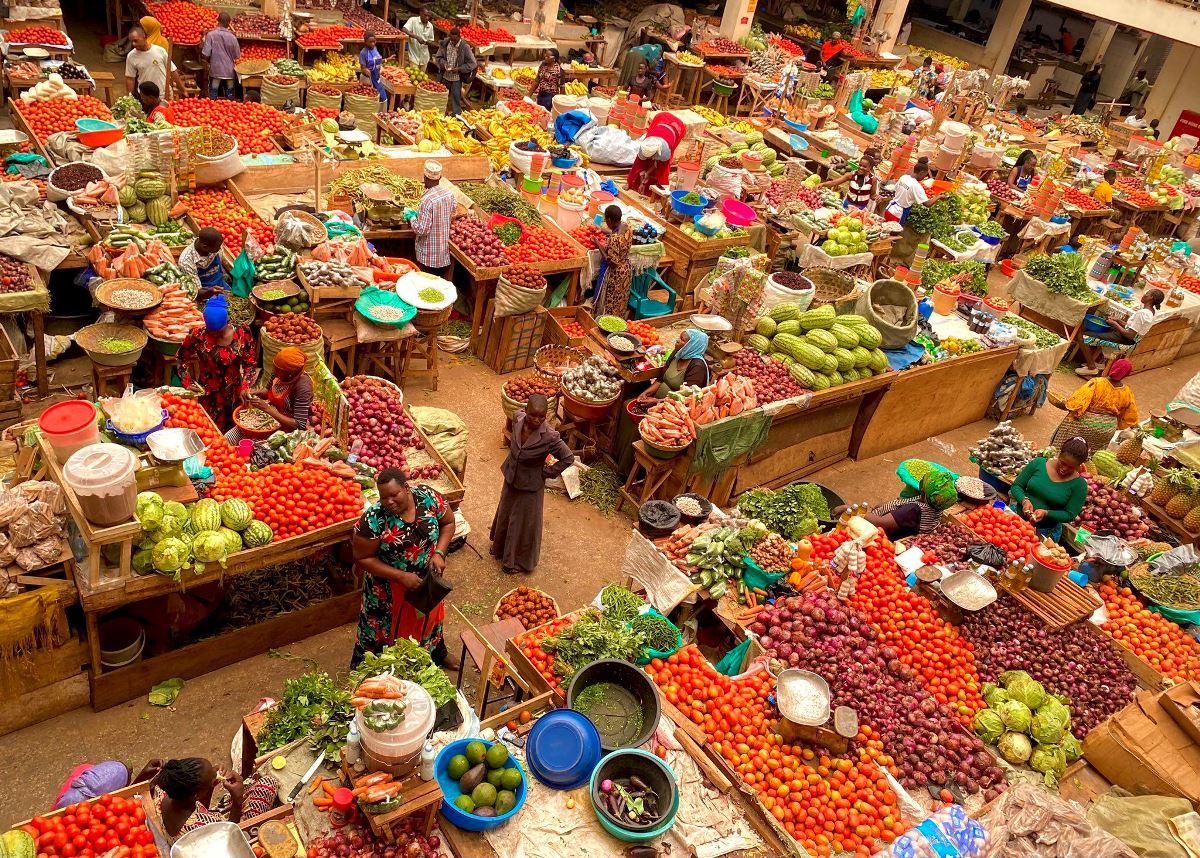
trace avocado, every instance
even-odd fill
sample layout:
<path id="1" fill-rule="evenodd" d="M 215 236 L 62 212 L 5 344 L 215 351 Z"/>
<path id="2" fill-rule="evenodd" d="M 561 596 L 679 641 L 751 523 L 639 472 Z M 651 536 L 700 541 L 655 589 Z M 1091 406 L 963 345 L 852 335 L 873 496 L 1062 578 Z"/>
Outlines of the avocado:
<path id="1" fill-rule="evenodd" d="M 500 789 L 502 785 L 503 769 L 490 769 L 487 773 L 486 778 L 486 782 L 490 784 L 495 788 Z"/>
<path id="2" fill-rule="evenodd" d="M 495 810 L 498 815 L 502 815 L 510 811 L 516 804 L 516 798 L 515 793 L 509 790 L 502 790 L 498 793 L 495 805 Z"/>
<path id="3" fill-rule="evenodd" d="M 507 763 L 509 756 L 508 750 L 503 744 L 498 742 L 487 749 L 485 756 L 486 765 L 490 768 L 498 768 L 502 767 Z"/>
<path id="4" fill-rule="evenodd" d="M 484 806 L 482 807 L 477 807 L 473 812 L 474 815 L 481 817 L 493 817 L 497 816 L 495 809 L 489 806 Z"/>
<path id="5" fill-rule="evenodd" d="M 477 786 L 483 782 L 487 772 L 486 767 L 481 763 L 470 768 L 459 780 L 459 787 L 462 793 L 466 794 L 470 794 Z"/>

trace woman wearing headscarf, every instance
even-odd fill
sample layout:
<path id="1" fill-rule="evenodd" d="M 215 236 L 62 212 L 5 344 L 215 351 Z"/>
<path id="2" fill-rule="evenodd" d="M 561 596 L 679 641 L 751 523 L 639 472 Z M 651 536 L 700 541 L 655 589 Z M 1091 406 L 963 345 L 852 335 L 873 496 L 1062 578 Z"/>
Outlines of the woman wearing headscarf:
<path id="1" fill-rule="evenodd" d="M 921 479 L 918 498 L 900 498 L 873 508 L 864 518 L 885 532 L 889 539 L 894 540 L 906 538 L 929 532 L 936 528 L 942 521 L 941 511 L 953 505 L 958 499 L 952 476 L 944 471 L 932 471 Z M 844 506 L 831 511 L 835 515 L 840 514 Z"/>
<path id="2" fill-rule="evenodd" d="M 230 322 L 225 295 L 221 294 L 206 301 L 203 311 L 204 326 L 193 330 L 185 339 L 178 353 L 178 370 L 184 387 L 197 387 L 200 392 L 199 401 L 219 428 L 229 426 L 232 421 L 232 412 L 249 388 L 250 374 L 256 365 L 255 342 L 247 329 L 233 326 Z"/>
<path id="3" fill-rule="evenodd" d="M 490 531 L 492 555 L 500 560 L 505 574 L 533 572 L 538 565 L 542 532 L 545 481 L 559 476 L 574 463 L 574 455 L 556 430 L 546 423 L 548 404 L 546 398 L 538 393 L 530 397 L 525 409 L 517 411 L 513 416 L 508 455 L 502 464 L 503 486 Z M 555 464 L 548 464 L 547 456 L 553 456 Z"/>
<path id="4" fill-rule="evenodd" d="M 1095 377 L 1085 382 L 1064 402 L 1051 401 L 1068 412 L 1053 434 L 1050 444 L 1057 448 L 1074 436 L 1082 437 L 1091 450 L 1105 449 L 1117 431 L 1129 428 L 1139 423 L 1139 416 L 1133 392 L 1123 381 L 1132 372 L 1132 364 L 1127 358 L 1118 358 L 1109 368 L 1106 377 Z"/>
<path id="5" fill-rule="evenodd" d="M 139 21 L 139 25 L 145 33 L 146 39 L 150 44 L 161 47 L 169 52 L 171 47 L 170 43 L 163 34 L 161 24 L 154 16 L 148 15 L 143 17 Z"/>
<path id="6" fill-rule="evenodd" d="M 681 334 L 671 355 L 664 369 L 662 380 L 657 385 L 653 385 L 638 398 L 644 402 L 662 398 L 686 385 L 705 387 L 711 382 L 712 378 L 705 356 L 709 339 L 707 334 L 696 328 L 689 328 Z"/>
<path id="7" fill-rule="evenodd" d="M 279 350 L 272 361 L 272 373 L 264 389 L 248 391 L 244 399 L 248 406 L 260 409 L 275 419 L 283 431 L 288 432 L 307 428 L 313 399 L 313 383 L 304 370 L 307 358 L 304 352 L 292 345 Z M 242 440 L 242 434 L 235 425 L 225 436 L 231 443 L 236 444 Z"/>
<path id="8" fill-rule="evenodd" d="M 652 119 L 645 138 L 640 144 L 639 153 L 630 170 L 627 180 L 629 189 L 645 195 L 651 186 L 666 186 L 669 182 L 671 160 L 677 148 L 684 138 L 687 130 L 682 121 L 670 113 L 660 112 Z"/>

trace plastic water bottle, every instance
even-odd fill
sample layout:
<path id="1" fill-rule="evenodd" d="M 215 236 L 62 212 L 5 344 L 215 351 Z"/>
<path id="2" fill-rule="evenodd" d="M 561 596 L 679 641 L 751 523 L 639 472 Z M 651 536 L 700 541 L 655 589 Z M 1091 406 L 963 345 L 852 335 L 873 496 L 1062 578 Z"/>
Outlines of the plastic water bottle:
<path id="1" fill-rule="evenodd" d="M 353 464 L 357 462 L 363 446 L 362 438 L 356 438 L 353 442 L 347 457 L 347 461 L 349 464 Z"/>
<path id="2" fill-rule="evenodd" d="M 422 749 L 420 759 L 420 778 L 424 781 L 429 781 L 434 779 L 436 755 L 433 747 L 431 741 L 426 741 Z"/>
<path id="3" fill-rule="evenodd" d="M 347 741 L 345 747 L 346 761 L 348 765 L 354 766 L 361 762 L 361 743 L 356 721 L 351 720 Z"/>

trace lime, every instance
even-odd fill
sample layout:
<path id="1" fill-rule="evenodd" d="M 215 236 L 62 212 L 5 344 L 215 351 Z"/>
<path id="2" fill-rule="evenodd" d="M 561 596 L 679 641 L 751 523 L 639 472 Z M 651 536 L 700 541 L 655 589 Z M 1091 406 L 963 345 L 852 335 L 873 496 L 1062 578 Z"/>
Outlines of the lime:
<path id="1" fill-rule="evenodd" d="M 502 769 L 492 769 L 487 772 L 486 781 L 494 787 L 500 789 L 502 785 L 503 771 Z"/>
<path id="2" fill-rule="evenodd" d="M 472 765 L 483 763 L 487 752 L 487 747 L 482 741 L 472 741 L 467 746 L 465 750 L 465 756 Z"/>
<path id="3" fill-rule="evenodd" d="M 522 778 L 520 770 L 516 768 L 505 768 L 502 772 L 501 782 L 500 787 L 505 790 L 514 791 L 522 784 Z"/>
<path id="4" fill-rule="evenodd" d="M 516 798 L 515 793 L 509 790 L 503 790 L 498 793 L 495 804 L 495 810 L 499 816 L 511 810 L 516 804 Z"/>
<path id="5" fill-rule="evenodd" d="M 484 782 L 478 785 L 471 794 L 471 798 L 476 807 L 486 806 L 490 807 L 495 804 L 497 797 L 497 790 L 492 784 Z"/>
<path id="6" fill-rule="evenodd" d="M 471 797 L 467 795 L 461 795 L 454 800 L 454 805 L 461 810 L 468 813 L 473 813 L 475 809 L 475 805 Z"/>
<path id="7" fill-rule="evenodd" d="M 470 769 L 470 761 L 463 754 L 459 754 L 452 757 L 448 764 L 447 772 L 450 779 L 457 781 Z"/>
<path id="8" fill-rule="evenodd" d="M 498 742 L 487 749 L 485 757 L 488 768 L 499 768 L 505 765 L 509 758 L 509 754 L 506 747 L 502 743 Z"/>

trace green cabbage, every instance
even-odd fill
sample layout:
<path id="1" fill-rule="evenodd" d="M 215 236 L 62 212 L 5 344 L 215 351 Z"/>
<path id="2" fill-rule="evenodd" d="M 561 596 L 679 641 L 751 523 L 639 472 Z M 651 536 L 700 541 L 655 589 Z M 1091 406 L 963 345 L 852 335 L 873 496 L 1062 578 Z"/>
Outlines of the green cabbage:
<path id="1" fill-rule="evenodd" d="M 1001 702 L 1009 699 L 1008 693 L 1002 688 L 991 683 L 984 683 L 983 688 L 983 695 L 988 707 L 995 709 Z"/>
<path id="2" fill-rule="evenodd" d="M 164 506 L 164 515 L 170 516 L 181 519 L 185 519 L 189 517 L 188 509 L 181 503 L 177 501 L 167 501 Z"/>
<path id="3" fill-rule="evenodd" d="M 136 503 L 136 516 L 144 531 L 152 531 L 160 526 L 164 513 L 164 503 L 161 497 L 156 492 L 147 491 L 138 493 Z"/>
<path id="4" fill-rule="evenodd" d="M 1037 709 L 1046 700 L 1046 693 L 1042 685 L 1033 679 L 1026 677 L 1016 677 L 1006 685 L 1006 690 L 1010 699 L 1020 702 L 1031 710 Z"/>
<path id="5" fill-rule="evenodd" d="M 133 552 L 131 561 L 133 571 L 140 575 L 148 574 L 154 572 L 153 561 L 153 551 L 149 548 L 145 548 Z"/>
<path id="6" fill-rule="evenodd" d="M 195 536 L 192 543 L 192 550 L 196 559 L 196 569 L 202 572 L 204 563 L 219 562 L 224 567 L 228 546 L 225 537 L 213 530 L 204 530 Z"/>
<path id="7" fill-rule="evenodd" d="M 1012 699 L 1003 701 L 998 705 L 997 711 L 1007 729 L 1025 733 L 1029 731 L 1032 715 L 1029 708 L 1018 701 Z"/>
<path id="8" fill-rule="evenodd" d="M 997 743 L 997 747 L 1004 759 L 1010 763 L 1015 764 L 1023 763 L 1029 759 L 1032 752 L 1032 744 L 1027 736 L 1022 733 L 1014 732 L 1007 732 L 1002 735 Z"/>
<path id="9" fill-rule="evenodd" d="M 1066 757 L 1063 748 L 1056 744 L 1043 744 L 1036 747 L 1033 751 L 1029 761 L 1030 767 L 1045 775 L 1044 781 L 1048 787 L 1054 787 L 1065 772 L 1066 766 Z"/>
<path id="10" fill-rule="evenodd" d="M 179 538 L 167 537 L 157 543 L 152 552 L 152 561 L 155 569 L 164 573 L 175 573 L 187 566 L 190 556 L 189 546 Z"/>
<path id="11" fill-rule="evenodd" d="M 994 744 L 1005 731 L 1005 725 L 996 710 L 984 708 L 978 711 L 974 718 L 973 726 L 976 733 L 983 741 L 989 744 Z"/>
<path id="12" fill-rule="evenodd" d="M 1046 715 L 1061 720 L 1068 726 L 1069 726 L 1071 716 L 1070 709 L 1057 699 L 1051 696 L 1047 696 L 1042 705 L 1037 708 L 1036 713 L 1046 713 Z"/>
<path id="13" fill-rule="evenodd" d="M 1081 742 L 1071 733 L 1067 732 L 1062 739 L 1061 746 L 1064 752 L 1067 763 L 1072 763 L 1079 759 L 1082 755 L 1083 751 Z"/>
<path id="14" fill-rule="evenodd" d="M 1051 745 L 1059 743 L 1067 729 L 1070 720 L 1061 717 L 1060 709 L 1051 709 L 1047 707 L 1043 707 L 1032 716 L 1030 734 L 1035 741 L 1044 745 Z"/>
<path id="15" fill-rule="evenodd" d="M 999 676 L 999 681 L 1006 689 L 1010 683 L 1016 678 L 1033 679 L 1027 672 L 1018 670 L 1004 671 Z"/>

